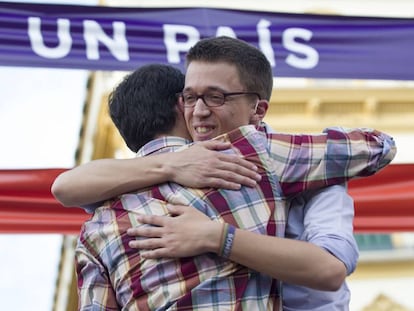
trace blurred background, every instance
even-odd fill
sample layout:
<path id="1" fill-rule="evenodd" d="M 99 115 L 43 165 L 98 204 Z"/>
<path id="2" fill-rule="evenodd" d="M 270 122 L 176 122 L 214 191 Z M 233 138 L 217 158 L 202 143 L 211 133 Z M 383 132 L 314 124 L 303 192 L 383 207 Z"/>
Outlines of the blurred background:
<path id="1" fill-rule="evenodd" d="M 121 71 L 91 71 L 72 69 L 60 69 L 0 67 L 0 87 L 2 98 L 0 102 L 0 128 L 2 147 L 0 159 L 0 169 L 14 168 L 69 168 L 96 158 L 133 156 L 126 148 L 106 113 L 107 95 L 126 73 Z M 399 151 L 394 163 L 413 163 L 414 113 L 414 81 L 315 79 L 275 78 L 275 88 L 271 101 L 271 108 L 266 121 L 279 131 L 304 133 L 319 132 L 327 126 L 336 125 L 351 127 L 373 127 L 391 134 L 395 137 Z M 76 310 L 77 303 L 73 258 L 76 235 L 44 234 L 0 234 L 0 305 L 2 310 L 65 311 Z M 412 291 L 414 287 L 414 236 L 409 231 L 383 234 L 356 233 L 361 255 L 357 271 L 347 279 L 352 292 L 351 311 L 392 310 L 414 310 Z M 272 12 L 317 13 L 343 15 L 397 17 L 414 17 L 414 2 L 409 0 L 386 1 L 382 0 L 330 0 L 274 1 L 208 1 L 208 7 L 266 10 Z M 20 2 L 95 5 L 160 7 L 167 6 L 194 6 L 197 1 L 99 1 L 95 0 L 63 1 L 27 1 L 8 1 Z M 369 103 L 382 103 L 375 106 Z"/>

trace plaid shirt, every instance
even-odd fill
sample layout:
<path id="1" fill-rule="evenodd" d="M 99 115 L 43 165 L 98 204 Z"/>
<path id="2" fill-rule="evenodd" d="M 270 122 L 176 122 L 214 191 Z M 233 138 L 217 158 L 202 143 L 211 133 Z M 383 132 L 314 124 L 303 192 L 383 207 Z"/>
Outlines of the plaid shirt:
<path id="1" fill-rule="evenodd" d="M 256 188 L 244 187 L 239 191 L 185 188 L 174 183 L 168 183 L 131 194 L 125 194 L 112 204 L 108 204 L 96 210 L 92 219 L 83 225 L 76 251 L 80 310 L 279 310 L 280 306 L 277 281 L 272 278 L 210 253 L 189 258 L 175 259 L 143 260 L 138 251 L 127 247 L 131 238 L 125 234 L 128 228 L 141 225 L 136 220 L 136 213 L 167 215 L 166 202 L 193 206 L 214 220 L 233 224 L 237 227 L 261 234 L 283 236 L 286 213 L 284 195 L 292 195 L 305 189 L 343 182 L 354 176 L 370 175 L 390 162 L 395 154 L 395 146 L 391 138 L 379 132 L 354 130 L 332 129 L 321 135 L 301 135 L 267 134 L 250 126 L 245 126 L 218 138 L 233 143 L 233 152 L 241 154 L 258 166 L 262 179 Z M 164 138 L 149 143 L 140 152 L 141 156 L 161 151 L 172 151 L 186 142 L 175 138 Z M 362 144 L 350 144 L 359 140 Z"/>

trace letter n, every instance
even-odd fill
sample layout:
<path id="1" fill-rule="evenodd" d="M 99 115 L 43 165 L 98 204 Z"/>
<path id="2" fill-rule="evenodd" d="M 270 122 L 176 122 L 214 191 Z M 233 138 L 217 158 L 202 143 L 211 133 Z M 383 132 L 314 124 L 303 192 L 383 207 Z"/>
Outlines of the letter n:
<path id="1" fill-rule="evenodd" d="M 97 60 L 100 58 L 99 53 L 99 41 L 103 43 L 109 50 L 116 59 L 120 61 L 129 61 L 128 44 L 126 38 L 126 28 L 123 22 L 112 22 L 113 30 L 113 38 L 109 37 L 103 30 L 99 24 L 95 21 L 90 20 L 86 20 L 83 22 L 84 26 L 84 39 L 86 43 L 86 52 L 87 58 L 93 60 Z"/>

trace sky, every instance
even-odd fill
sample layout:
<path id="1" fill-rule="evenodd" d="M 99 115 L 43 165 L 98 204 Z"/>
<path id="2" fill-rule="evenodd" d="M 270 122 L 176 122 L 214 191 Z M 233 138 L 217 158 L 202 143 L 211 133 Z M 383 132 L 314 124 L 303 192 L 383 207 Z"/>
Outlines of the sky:
<path id="1" fill-rule="evenodd" d="M 73 167 L 75 163 L 74 156 L 78 142 L 82 111 L 85 96 L 87 72 L 77 70 L 31 69 L 0 67 L 0 86 L 2 97 L 0 104 L 0 129 L 2 145 L 3 146 L 0 161 L 0 168 L 66 168 Z M 62 239 L 61 235 L 40 234 L 34 235 L 17 234 L 15 235 L 0 235 L 0 247 L 1 251 L 0 264 L 0 302 L 3 310 L 29 310 L 38 311 L 51 310 L 56 279 Z M 18 293 L 17 299 L 13 293 Z"/>
<path id="2" fill-rule="evenodd" d="M 75 151 L 77 147 L 82 114 L 82 108 L 85 98 L 88 72 L 83 70 L 71 70 L 15 67 L 0 67 L 0 88 L 2 100 L 0 102 L 0 129 L 2 145 L 0 160 L 0 169 L 53 168 L 66 168 L 73 167 L 75 163 Z M 52 309 L 62 242 L 62 236 L 58 234 L 18 234 L 12 235 L 0 234 L 0 305 L 2 310 L 16 310 L 47 311 Z M 95 4 L 99 0 L 59 1 L 9 1 L 7 2 L 23 2 L 89 4 Z"/>

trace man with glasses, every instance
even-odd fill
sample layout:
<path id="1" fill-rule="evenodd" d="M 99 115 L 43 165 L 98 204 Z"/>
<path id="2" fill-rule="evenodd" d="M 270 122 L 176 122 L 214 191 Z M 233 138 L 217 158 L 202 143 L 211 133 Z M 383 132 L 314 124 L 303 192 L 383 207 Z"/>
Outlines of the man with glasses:
<path id="1" fill-rule="evenodd" d="M 344 186 L 333 186 L 317 191 L 309 191 L 290 200 L 286 230 L 287 239 L 255 234 L 249 231 L 236 229 L 234 242 L 229 259 L 252 269 L 269 275 L 283 281 L 283 300 L 284 310 L 347 310 L 349 306 L 350 294 L 344 279 L 355 269 L 358 256 L 358 250 L 353 234 L 353 203 Z M 193 140 L 206 140 L 232 129 L 241 124 L 257 124 L 264 118 L 272 89 L 272 74 L 269 65 L 264 62 L 255 62 L 258 52 L 235 40 L 228 38 L 218 38 L 199 41 L 187 54 L 187 67 L 184 93 L 200 95 L 210 91 L 233 92 L 257 92 L 261 96 L 228 96 L 224 105 L 216 107 L 208 107 L 199 99 L 193 107 L 186 107 L 184 113 L 187 125 Z M 172 211 L 179 216 L 173 217 L 142 217 L 141 221 L 158 226 L 153 228 L 141 227 L 134 232 L 150 239 L 135 241 L 134 245 L 147 250 L 146 258 L 178 257 L 213 252 L 221 241 L 211 239 L 220 228 L 208 226 L 209 220 L 192 208 L 178 207 Z M 299 164 L 293 165 L 289 169 L 300 171 L 303 167 Z"/>
<path id="2" fill-rule="evenodd" d="M 130 243 L 144 248 L 155 249 L 141 255 L 147 258 L 165 256 L 190 256 L 206 252 L 213 252 L 269 275 L 275 278 L 323 289 L 331 289 L 341 285 L 346 272 L 344 264 L 335 257 L 319 248 L 309 244 L 252 233 L 246 230 L 234 229 L 240 225 L 233 221 L 223 227 L 223 222 L 212 221 L 194 209 L 181 207 L 174 207 L 170 210 L 180 215 L 173 218 L 139 216 L 139 220 L 160 225 L 156 228 L 141 228 L 140 234 L 150 237 L 150 239 Z M 219 53 L 218 59 L 190 59 L 197 53 L 205 49 L 205 44 L 220 48 L 229 47 L 240 55 L 253 56 L 257 52 L 247 47 L 248 52 L 239 54 L 238 48 L 246 49 L 245 45 L 228 38 L 218 38 L 204 41 L 194 47 L 188 57 L 189 63 L 184 91 L 181 96 L 184 103 L 186 124 L 194 140 L 207 140 L 242 125 L 251 124 L 259 125 L 267 109 L 267 101 L 270 96 L 272 86 L 265 74 L 258 82 L 253 82 L 240 72 L 246 71 L 250 76 L 269 71 L 270 66 L 259 62 L 250 68 L 238 67 L 231 62 L 232 53 L 224 55 Z M 282 153 L 293 149 L 274 149 L 270 143 L 271 154 L 275 161 L 288 154 Z M 302 166 L 293 168 L 286 165 L 286 170 L 273 175 L 280 177 L 293 170 L 304 171 Z M 186 241 L 181 241 L 180 233 L 186 231 Z M 390 150 L 388 162 L 392 157 L 393 145 Z M 314 274 L 328 269 L 324 275 Z M 262 258 L 251 258 L 252 246 L 254 252 L 253 256 Z M 169 225 L 179 222 L 184 226 Z M 259 245 L 256 241 L 263 242 L 267 244 Z M 273 243 L 279 246 L 274 250 Z M 167 235 L 166 232 L 175 232 Z M 310 140 L 305 140 L 311 145 Z"/>

